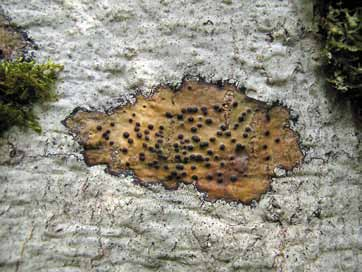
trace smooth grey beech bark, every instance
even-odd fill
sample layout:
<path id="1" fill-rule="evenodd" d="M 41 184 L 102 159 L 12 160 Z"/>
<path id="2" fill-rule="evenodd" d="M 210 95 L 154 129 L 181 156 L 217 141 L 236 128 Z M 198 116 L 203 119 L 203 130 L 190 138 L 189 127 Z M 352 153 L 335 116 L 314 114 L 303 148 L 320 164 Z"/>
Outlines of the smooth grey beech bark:
<path id="1" fill-rule="evenodd" d="M 313 30 L 313 1 L 269 1 L 265 0 L 221 1 L 191 1 L 41 0 L 2 0 L 0 5 L 13 22 L 25 28 L 40 47 L 35 56 L 40 60 L 51 59 L 66 66 L 58 86 L 59 102 L 37 108 L 44 132 L 40 135 L 14 128 L 0 141 L 0 271 L 301 271 L 359 271 L 361 266 L 361 176 L 360 145 L 348 103 L 336 100 L 334 93 L 327 89 L 321 68 L 320 46 Z M 80 147 L 60 122 L 77 106 L 101 110 L 133 100 L 136 93 L 148 94 L 158 84 L 179 84 L 185 74 L 200 75 L 208 81 L 224 80 L 245 85 L 249 96 L 270 103 L 278 101 L 291 109 L 295 121 L 291 125 L 299 134 L 305 158 L 303 164 L 291 173 L 276 168 L 271 190 L 259 202 L 249 206 L 218 201 L 214 203 L 203 202 L 196 190 L 186 185 L 176 191 L 167 191 L 160 186 L 146 188 L 132 184 L 132 177 L 115 177 L 104 173 L 102 166 L 88 168 L 83 161 Z"/>

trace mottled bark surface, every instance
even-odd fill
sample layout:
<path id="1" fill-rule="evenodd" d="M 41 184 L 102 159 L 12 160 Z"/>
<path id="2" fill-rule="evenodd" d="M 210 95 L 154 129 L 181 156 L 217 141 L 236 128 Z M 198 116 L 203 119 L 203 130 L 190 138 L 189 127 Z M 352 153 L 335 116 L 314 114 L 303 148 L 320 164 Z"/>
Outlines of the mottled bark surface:
<path id="1" fill-rule="evenodd" d="M 312 1 L 109 1 L 81 0 L 45 1 L 2 0 L 0 5 L 15 23 L 25 28 L 39 46 L 36 56 L 41 60 L 49 58 L 66 66 L 58 86 L 59 102 L 37 108 L 43 129 L 42 135 L 11 129 L 0 144 L 0 271 L 267 271 L 358 271 L 361 266 L 361 175 L 360 146 L 348 102 L 336 101 L 334 93 L 326 88 L 320 65 L 320 46 L 312 31 Z M 248 96 L 270 104 L 278 101 L 291 110 L 291 128 L 298 133 L 305 158 L 303 164 L 291 171 L 276 169 L 270 190 L 250 206 L 222 201 L 205 202 L 195 189 L 182 185 L 175 191 L 169 191 L 157 184 L 147 188 L 133 184 L 131 177 L 106 175 L 102 166 L 88 167 L 83 160 L 82 149 L 61 123 L 76 106 L 81 106 L 90 110 L 101 110 L 135 101 L 135 95 L 146 95 L 156 86 L 170 84 L 178 86 L 186 74 L 201 75 L 206 81 L 229 80 L 233 84 L 245 87 Z"/>

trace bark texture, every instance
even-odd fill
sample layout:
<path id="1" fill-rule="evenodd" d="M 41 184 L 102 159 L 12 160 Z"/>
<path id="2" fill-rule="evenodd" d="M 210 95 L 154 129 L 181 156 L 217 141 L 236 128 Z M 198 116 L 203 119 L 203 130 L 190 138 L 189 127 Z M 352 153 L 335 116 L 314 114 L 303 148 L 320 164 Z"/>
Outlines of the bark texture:
<path id="1" fill-rule="evenodd" d="M 66 66 L 58 87 L 59 101 L 37 109 L 43 129 L 42 135 L 11 129 L 0 144 L 0 271 L 7 271 L 218 271 L 359 271 L 362 256 L 361 217 L 361 150 L 348 103 L 336 100 L 335 94 L 327 89 L 321 69 L 320 47 L 312 29 L 312 0 L 274 1 L 261 0 L 229 1 L 193 1 L 41 0 L 2 0 L 0 6 L 13 21 L 27 30 L 39 47 L 35 54 L 40 61 L 49 58 Z M 225 80 L 247 87 L 246 94 L 253 98 L 269 103 L 278 101 L 290 109 L 295 121 L 290 125 L 299 135 L 305 157 L 303 164 L 291 172 L 275 169 L 276 176 L 271 183 L 271 190 L 250 206 L 221 201 L 205 203 L 195 189 L 183 185 L 176 191 L 167 191 L 161 186 L 142 187 L 133 184 L 130 177 L 116 177 L 104 173 L 103 166 L 86 167 L 81 154 L 82 150 L 60 122 L 77 106 L 100 110 L 133 101 L 136 94 L 148 94 L 153 87 L 166 84 L 177 86 L 186 74 L 202 76 L 207 81 Z"/>

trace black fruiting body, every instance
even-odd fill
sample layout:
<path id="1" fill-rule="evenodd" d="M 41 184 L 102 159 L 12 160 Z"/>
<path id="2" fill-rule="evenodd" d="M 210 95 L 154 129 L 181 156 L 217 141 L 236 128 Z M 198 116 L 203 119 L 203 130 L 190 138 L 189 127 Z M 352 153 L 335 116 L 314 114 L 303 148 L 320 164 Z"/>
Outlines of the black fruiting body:
<path id="1" fill-rule="evenodd" d="M 239 143 L 238 142 L 235 146 L 235 150 L 236 152 L 240 152 L 244 150 L 245 148 L 245 146 Z"/>
<path id="2" fill-rule="evenodd" d="M 195 142 L 200 142 L 200 138 L 196 135 L 194 135 L 190 138 Z"/>
<path id="3" fill-rule="evenodd" d="M 176 169 L 179 170 L 183 170 L 184 168 L 185 167 L 181 164 L 176 164 Z"/>
<path id="4" fill-rule="evenodd" d="M 232 182 L 236 182 L 237 180 L 237 176 L 236 175 L 232 175 L 231 177 L 230 175 L 230 179 Z"/>
<path id="5" fill-rule="evenodd" d="M 228 127 L 224 124 L 221 124 L 219 128 L 223 131 L 225 131 L 227 128 Z"/>
<path id="6" fill-rule="evenodd" d="M 206 141 L 204 141 L 200 143 L 200 147 L 203 148 L 205 148 L 209 146 L 209 143 Z"/>
<path id="7" fill-rule="evenodd" d="M 204 161 L 204 159 L 202 155 L 198 154 L 197 154 L 195 158 L 195 161 L 200 162 Z"/>
<path id="8" fill-rule="evenodd" d="M 106 132 L 102 134 L 102 136 L 105 140 L 109 140 L 109 133 Z"/>

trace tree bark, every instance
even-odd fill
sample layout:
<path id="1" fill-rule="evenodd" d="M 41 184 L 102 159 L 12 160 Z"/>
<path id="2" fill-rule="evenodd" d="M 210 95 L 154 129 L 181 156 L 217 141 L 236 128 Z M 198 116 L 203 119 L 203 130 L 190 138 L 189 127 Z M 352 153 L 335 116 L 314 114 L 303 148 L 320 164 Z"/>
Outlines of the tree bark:
<path id="1" fill-rule="evenodd" d="M 57 88 L 60 98 L 57 102 L 37 108 L 43 130 L 41 135 L 13 128 L 1 139 L 0 166 L 0 271 L 300 271 L 359 271 L 361 255 L 361 175 L 360 144 L 348 101 L 337 101 L 335 93 L 327 88 L 321 68 L 321 53 L 318 38 L 313 31 L 313 0 L 275 1 L 260 0 L 230 1 L 149 1 L 53 0 L 2 0 L 0 6 L 13 22 L 25 29 L 40 48 L 34 52 L 38 60 L 51 59 L 66 66 Z M 78 106 L 102 110 L 134 100 L 136 94 L 148 95 L 153 88 L 161 84 L 178 85 L 185 75 L 198 75 L 211 83 L 221 79 L 245 86 L 249 96 L 268 103 L 278 102 L 289 108 L 294 118 L 291 127 L 298 133 L 305 158 L 299 167 L 289 172 L 276 168 L 270 191 L 251 206 L 220 201 L 207 203 L 192 186 L 184 186 L 174 191 L 167 191 L 161 186 L 144 187 L 133 184 L 131 176 L 123 175 L 116 177 L 105 173 L 103 166 L 87 167 L 83 160 L 82 149 L 60 122 Z"/>

